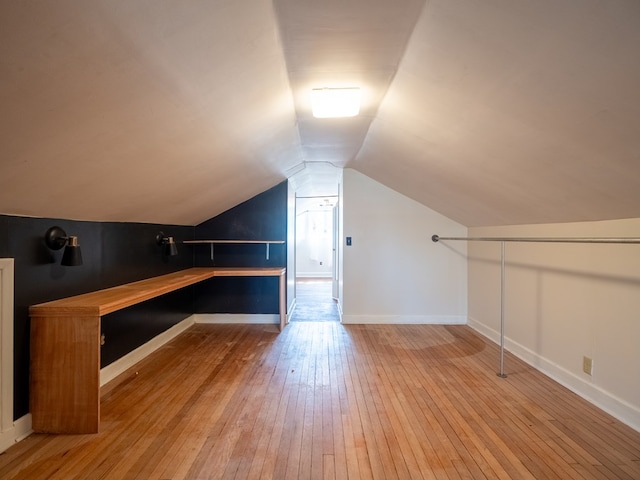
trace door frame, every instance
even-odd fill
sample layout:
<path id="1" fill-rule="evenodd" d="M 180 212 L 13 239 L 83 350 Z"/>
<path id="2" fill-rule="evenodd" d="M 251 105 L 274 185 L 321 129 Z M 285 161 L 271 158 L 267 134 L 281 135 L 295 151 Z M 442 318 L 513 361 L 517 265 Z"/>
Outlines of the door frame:
<path id="1" fill-rule="evenodd" d="M 15 429 L 13 415 L 13 397 L 14 381 L 13 377 L 14 333 L 14 258 L 0 258 L 0 453 L 5 450 L 15 442 Z"/>

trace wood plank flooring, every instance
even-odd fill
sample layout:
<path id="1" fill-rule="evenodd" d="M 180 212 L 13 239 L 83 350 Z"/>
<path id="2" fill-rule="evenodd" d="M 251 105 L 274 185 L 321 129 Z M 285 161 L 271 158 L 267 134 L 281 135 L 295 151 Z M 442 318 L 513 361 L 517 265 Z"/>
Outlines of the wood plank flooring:
<path id="1" fill-rule="evenodd" d="M 279 335 L 275 325 L 197 325 L 103 388 L 101 433 L 93 435 L 32 435 L 0 455 L 0 479 L 19 479 L 483 479 L 640 479 L 640 435 L 513 357 L 506 355 L 507 379 L 496 377 L 498 350 L 466 326 L 390 325 L 342 325 L 336 322 L 292 323 Z"/>
<path id="2" fill-rule="evenodd" d="M 332 283 L 331 279 L 319 278 L 305 278 L 301 279 L 296 279 L 296 304 L 292 314 L 289 318 L 289 322 L 306 321 L 340 321 L 340 315 L 337 303 L 332 296 Z"/>

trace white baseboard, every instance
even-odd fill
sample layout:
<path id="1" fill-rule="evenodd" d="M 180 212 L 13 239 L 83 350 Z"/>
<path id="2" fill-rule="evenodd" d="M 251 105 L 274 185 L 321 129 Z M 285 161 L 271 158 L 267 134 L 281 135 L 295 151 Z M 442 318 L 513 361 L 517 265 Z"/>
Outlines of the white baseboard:
<path id="1" fill-rule="evenodd" d="M 347 324 L 427 324 L 450 325 L 459 325 L 466 324 L 466 317 L 458 315 L 352 315 L 342 314 L 342 323 Z"/>
<path id="2" fill-rule="evenodd" d="M 30 413 L 18 419 L 14 423 L 16 442 L 21 441 L 32 433 L 33 433 L 32 426 L 32 417 Z"/>
<path id="3" fill-rule="evenodd" d="M 279 324 L 280 318 L 278 314 L 194 314 L 195 323 L 222 324 Z"/>
<path id="4" fill-rule="evenodd" d="M 141 346 L 107 366 L 100 370 L 100 386 L 104 385 L 173 339 L 183 332 L 195 323 L 194 314 L 160 334 Z"/>
<path id="5" fill-rule="evenodd" d="M 291 303 L 287 312 L 287 318 L 290 318 L 294 311 L 297 305 L 297 302 L 296 298 L 294 298 Z"/>
<path id="6" fill-rule="evenodd" d="M 32 419 L 31 414 L 28 414 L 14 421 L 13 427 L 5 431 L 0 434 L 0 454 L 16 443 L 22 440 L 33 433 L 32 426 Z"/>
<path id="7" fill-rule="evenodd" d="M 531 350 L 505 336 L 505 349 L 528 364 L 596 406 L 630 427 L 640 432 L 640 408 L 636 407 L 608 392 L 598 386 L 588 382 L 561 366 L 543 357 Z M 500 344 L 500 335 L 498 331 L 492 329 L 481 323 L 469 318 L 468 323 L 470 327 L 496 344 Z M 505 369 L 508 375 L 508 364 Z"/>

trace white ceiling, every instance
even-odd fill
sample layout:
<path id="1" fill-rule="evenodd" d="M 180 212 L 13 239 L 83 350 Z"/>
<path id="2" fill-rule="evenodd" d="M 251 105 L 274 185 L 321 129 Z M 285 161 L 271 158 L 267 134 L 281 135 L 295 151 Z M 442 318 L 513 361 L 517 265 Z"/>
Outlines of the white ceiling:
<path id="1" fill-rule="evenodd" d="M 0 213 L 104 221 L 135 221 L 195 225 L 275 185 L 297 172 L 298 183 L 313 190 L 334 177 L 328 165 L 352 168 L 468 226 L 573 221 L 640 217 L 640 3 L 636 0 L 486 0 L 324 0 L 193 0 L 148 2 L 141 0 L 0 2 Z M 364 90 L 362 115 L 349 119 L 313 119 L 307 95 L 312 87 L 358 85 Z"/>

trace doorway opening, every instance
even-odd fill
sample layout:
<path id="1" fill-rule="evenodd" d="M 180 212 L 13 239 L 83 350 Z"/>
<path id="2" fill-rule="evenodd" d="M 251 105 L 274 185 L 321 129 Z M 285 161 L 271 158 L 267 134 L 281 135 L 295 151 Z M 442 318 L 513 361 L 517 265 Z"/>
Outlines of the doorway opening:
<path id="1" fill-rule="evenodd" d="M 337 299 L 334 293 L 334 279 L 337 275 L 335 241 L 336 235 L 337 195 L 313 196 L 296 196 L 296 223 L 295 275 L 296 306 L 289 321 L 340 321 L 340 317 Z"/>
<path id="2" fill-rule="evenodd" d="M 290 300 L 289 321 L 341 321 L 342 271 L 342 252 L 339 238 L 342 234 L 341 210 L 342 194 L 342 168 L 325 161 L 303 162 L 290 170 L 288 177 L 290 187 L 288 247 L 288 271 L 293 273 L 287 280 L 288 296 Z"/>

